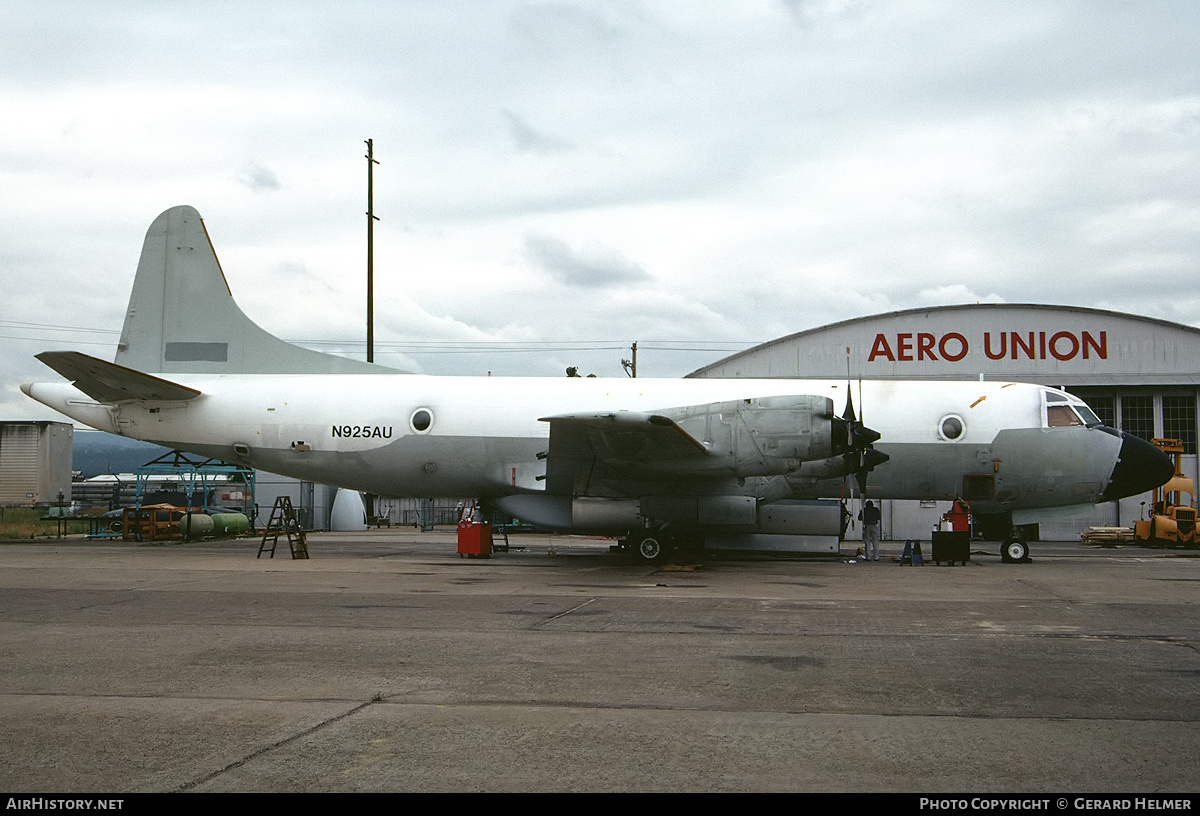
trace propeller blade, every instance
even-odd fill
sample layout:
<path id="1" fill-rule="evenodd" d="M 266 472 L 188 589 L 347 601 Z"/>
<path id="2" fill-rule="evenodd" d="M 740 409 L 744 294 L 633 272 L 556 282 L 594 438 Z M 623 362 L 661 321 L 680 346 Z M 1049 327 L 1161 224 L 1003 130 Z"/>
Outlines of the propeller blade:
<path id="1" fill-rule="evenodd" d="M 864 465 L 865 469 L 870 470 L 890 460 L 890 455 L 876 450 L 872 448 L 869 448 L 864 451 Z"/>
<path id="2" fill-rule="evenodd" d="M 847 398 L 845 407 L 841 418 L 854 422 L 857 420 L 852 399 L 852 386 L 850 364 L 850 357 L 851 349 L 849 345 L 846 347 L 847 365 Z"/>
<path id="3" fill-rule="evenodd" d="M 857 449 L 866 449 L 881 438 L 880 433 L 864 426 L 861 422 L 854 424 L 852 446 Z"/>
<path id="4" fill-rule="evenodd" d="M 847 397 L 845 407 L 841 417 L 847 433 L 846 452 L 843 456 L 847 475 L 853 474 L 861 493 L 865 494 L 867 476 L 870 471 L 889 460 L 890 456 L 876 450 L 871 446 L 883 436 L 878 432 L 865 426 L 863 419 L 856 415 L 853 402 L 850 357 L 851 350 L 849 345 L 846 349 L 847 357 Z"/>
<path id="5" fill-rule="evenodd" d="M 889 455 L 875 450 L 872 448 L 867 448 L 861 451 L 861 456 L 858 467 L 854 472 L 855 477 L 860 489 L 865 495 L 867 475 L 876 467 L 886 462 L 890 459 Z"/>

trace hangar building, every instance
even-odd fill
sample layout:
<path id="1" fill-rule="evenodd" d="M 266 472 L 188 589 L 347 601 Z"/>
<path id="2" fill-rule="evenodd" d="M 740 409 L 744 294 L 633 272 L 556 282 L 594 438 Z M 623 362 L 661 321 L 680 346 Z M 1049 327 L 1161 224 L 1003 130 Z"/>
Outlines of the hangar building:
<path id="1" fill-rule="evenodd" d="M 853 379 L 979 379 L 1030 382 L 1063 388 L 1085 399 L 1105 424 L 1146 439 L 1162 437 L 1183 439 L 1186 451 L 1181 464 L 1185 474 L 1197 480 L 1198 400 L 1200 396 L 1200 329 L 1161 320 L 1088 308 L 1027 304 L 976 304 L 900 311 L 836 323 L 784 337 L 730 356 L 693 372 L 690 377 L 775 378 L 846 378 L 848 346 L 850 350 L 850 367 Z M 1058 515 L 1041 521 L 1039 538 L 1050 540 L 1073 540 L 1089 526 L 1132 526 L 1150 502 L 1150 493 Z M 948 506 L 947 502 L 883 501 L 883 536 L 894 539 L 926 536 Z M 863 406 L 868 426 L 872 406 Z"/>

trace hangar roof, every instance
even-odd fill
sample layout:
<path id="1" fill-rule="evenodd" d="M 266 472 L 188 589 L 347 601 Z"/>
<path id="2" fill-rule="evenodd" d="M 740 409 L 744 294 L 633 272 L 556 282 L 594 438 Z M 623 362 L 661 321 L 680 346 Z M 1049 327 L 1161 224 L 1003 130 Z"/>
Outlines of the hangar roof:
<path id="1" fill-rule="evenodd" d="M 875 379 L 994 379 L 1031 381 L 1057 385 L 1165 385 L 1192 386 L 1200 384 L 1200 329 L 1163 320 L 1090 308 L 1041 304 L 969 304 L 898 311 L 844 321 L 782 337 L 725 358 L 693 372 L 689 377 L 770 378 L 845 378 L 848 373 L 847 348 L 850 376 Z"/>

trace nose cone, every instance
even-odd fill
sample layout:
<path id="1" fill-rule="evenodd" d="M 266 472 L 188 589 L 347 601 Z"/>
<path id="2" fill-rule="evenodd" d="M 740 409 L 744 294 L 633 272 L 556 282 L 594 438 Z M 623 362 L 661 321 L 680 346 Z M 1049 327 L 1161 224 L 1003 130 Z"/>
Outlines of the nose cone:
<path id="1" fill-rule="evenodd" d="M 1149 491 L 1167 482 L 1174 474 L 1174 464 L 1169 456 L 1152 444 L 1138 437 L 1121 432 L 1120 436 L 1122 440 L 1118 461 L 1114 468 L 1110 481 L 1100 500 L 1108 501 Z"/>

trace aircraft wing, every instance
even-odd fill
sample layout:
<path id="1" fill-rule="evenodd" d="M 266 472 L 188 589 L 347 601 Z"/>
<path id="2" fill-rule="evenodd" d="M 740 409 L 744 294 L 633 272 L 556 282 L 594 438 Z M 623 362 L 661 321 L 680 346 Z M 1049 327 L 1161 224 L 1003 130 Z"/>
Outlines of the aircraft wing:
<path id="1" fill-rule="evenodd" d="M 200 396 L 201 392 L 190 387 L 159 378 L 78 352 L 65 351 L 61 352 L 44 352 L 35 356 L 41 361 L 70 381 L 81 391 L 99 402 L 112 403 L 129 400 L 170 401 L 186 401 Z"/>
<path id="2" fill-rule="evenodd" d="M 710 455 L 707 448 L 670 418 L 661 415 L 630 412 L 554 416 L 540 419 L 550 423 L 550 446 L 547 457 L 547 492 L 561 494 L 593 494 L 600 480 L 619 478 L 620 474 L 667 468 L 676 465 L 702 461 Z"/>
<path id="3" fill-rule="evenodd" d="M 751 398 L 662 409 L 654 413 L 608 412 L 603 414 L 554 416 L 542 419 L 550 423 L 550 445 L 547 454 L 546 492 L 579 496 L 619 496 L 645 494 L 672 482 L 721 479 L 784 475 L 796 472 L 804 463 L 840 456 L 850 450 L 846 421 L 835 416 L 832 400 L 824 396 L 802 394 Z"/>

